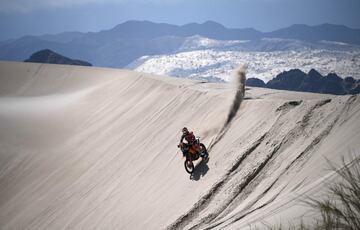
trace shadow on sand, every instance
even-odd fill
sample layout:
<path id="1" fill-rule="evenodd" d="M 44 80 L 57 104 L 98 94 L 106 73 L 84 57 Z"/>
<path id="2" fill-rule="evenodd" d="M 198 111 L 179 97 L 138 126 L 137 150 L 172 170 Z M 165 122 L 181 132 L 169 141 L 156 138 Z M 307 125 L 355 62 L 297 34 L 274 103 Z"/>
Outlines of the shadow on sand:
<path id="1" fill-rule="evenodd" d="M 194 172 L 190 175 L 190 179 L 193 180 L 198 181 L 201 177 L 205 176 L 209 169 L 207 163 L 209 160 L 209 158 L 205 159 L 207 160 L 203 160 L 194 167 Z"/>

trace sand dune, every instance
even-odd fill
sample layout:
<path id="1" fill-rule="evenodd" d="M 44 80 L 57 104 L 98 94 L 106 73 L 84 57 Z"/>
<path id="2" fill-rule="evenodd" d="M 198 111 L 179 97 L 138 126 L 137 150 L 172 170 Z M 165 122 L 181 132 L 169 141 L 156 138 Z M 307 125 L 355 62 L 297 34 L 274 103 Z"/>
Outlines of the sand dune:
<path id="1" fill-rule="evenodd" d="M 182 127 L 187 126 L 208 145 L 217 135 L 226 120 L 235 90 L 230 85 L 206 83 L 122 70 L 88 67 L 10 62 L 0 62 L 0 229 L 194 229 L 215 228 L 243 229 L 260 222 L 275 223 L 300 216 L 305 212 L 297 198 L 303 194 L 317 194 L 322 191 L 324 181 L 333 176 L 327 169 L 325 158 L 338 162 L 345 155 L 360 148 L 360 101 L 358 96 L 334 96 L 250 88 L 222 139 L 211 149 L 209 162 L 199 164 L 194 175 L 189 178 L 183 167 L 183 159 L 177 147 Z"/>

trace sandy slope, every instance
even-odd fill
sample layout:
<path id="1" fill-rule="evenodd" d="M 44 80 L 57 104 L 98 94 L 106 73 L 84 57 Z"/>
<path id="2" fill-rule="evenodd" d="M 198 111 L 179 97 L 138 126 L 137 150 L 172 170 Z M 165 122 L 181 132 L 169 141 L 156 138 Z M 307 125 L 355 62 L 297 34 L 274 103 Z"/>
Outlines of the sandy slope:
<path id="1" fill-rule="evenodd" d="M 208 164 L 200 163 L 194 176 L 189 178 L 183 167 L 183 160 L 176 146 L 179 140 L 181 127 L 187 126 L 201 136 L 207 145 L 214 139 L 225 121 L 234 93 L 229 85 L 213 84 L 156 76 L 123 70 L 71 66 L 0 62 L 0 229 L 134 229 L 191 228 L 195 229 L 214 228 L 246 228 L 260 221 L 273 223 L 301 215 L 304 209 L 295 198 L 304 193 L 318 193 L 323 187 L 322 181 L 332 176 L 327 169 L 325 157 L 335 161 L 360 147 L 360 97 L 344 96 L 340 97 L 252 88 L 246 92 L 247 97 L 242 103 L 240 109 L 221 140 L 212 148 Z"/>

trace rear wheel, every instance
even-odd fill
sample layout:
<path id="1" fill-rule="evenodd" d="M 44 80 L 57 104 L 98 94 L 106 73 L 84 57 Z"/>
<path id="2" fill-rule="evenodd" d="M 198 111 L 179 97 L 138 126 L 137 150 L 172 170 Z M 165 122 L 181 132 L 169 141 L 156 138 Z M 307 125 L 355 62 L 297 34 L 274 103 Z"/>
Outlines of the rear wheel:
<path id="1" fill-rule="evenodd" d="M 194 166 L 192 161 L 188 159 L 186 159 L 184 163 L 185 169 L 189 174 L 192 174 L 194 170 Z"/>

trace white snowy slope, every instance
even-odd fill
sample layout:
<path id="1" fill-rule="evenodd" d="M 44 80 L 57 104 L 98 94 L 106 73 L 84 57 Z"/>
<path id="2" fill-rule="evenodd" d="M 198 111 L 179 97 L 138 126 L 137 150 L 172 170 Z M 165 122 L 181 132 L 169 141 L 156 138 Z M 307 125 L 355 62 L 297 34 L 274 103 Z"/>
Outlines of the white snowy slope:
<path id="1" fill-rule="evenodd" d="M 219 48 L 221 49 L 237 47 L 250 42 L 249 40 L 217 40 L 204 37 L 198 35 L 196 36 L 192 36 L 185 38 L 182 44 L 178 50 L 178 52 L 182 51 L 189 51 L 205 49 Z"/>
<path id="2" fill-rule="evenodd" d="M 323 41 L 317 44 L 311 44 L 295 40 L 283 39 L 263 39 L 259 41 L 218 41 L 200 37 L 191 37 L 183 44 L 183 48 L 179 49 L 177 53 L 164 55 L 146 56 L 140 58 L 127 66 L 127 68 L 142 72 L 164 75 L 170 75 L 184 78 L 199 79 L 208 79 L 211 81 L 221 80 L 228 81 L 228 77 L 232 70 L 241 64 L 247 64 L 249 71 L 248 77 L 255 77 L 263 80 L 267 82 L 278 74 L 284 71 L 296 68 L 300 69 L 306 72 L 313 68 L 325 75 L 331 72 L 335 72 L 342 77 L 352 76 L 356 79 L 360 79 L 360 48 L 346 44 Z"/>
<path id="3" fill-rule="evenodd" d="M 357 153 L 360 147 L 360 96 L 335 96 L 251 88 L 246 91 L 246 97 L 221 139 L 211 149 L 209 163 L 199 162 L 192 177 L 184 171 L 182 155 L 177 148 L 182 127 L 186 126 L 199 135 L 207 146 L 217 137 L 227 117 L 235 93 L 230 84 L 210 83 L 147 74 L 124 70 L 88 67 L 26 63 L 0 62 L 0 229 L 208 229 L 243 229 L 263 223 L 277 224 L 280 220 L 285 224 L 296 219 L 307 211 L 297 198 L 305 194 L 317 194 L 324 190 L 324 181 L 333 177 L 328 168 L 325 158 L 338 162 L 351 151 Z"/>

